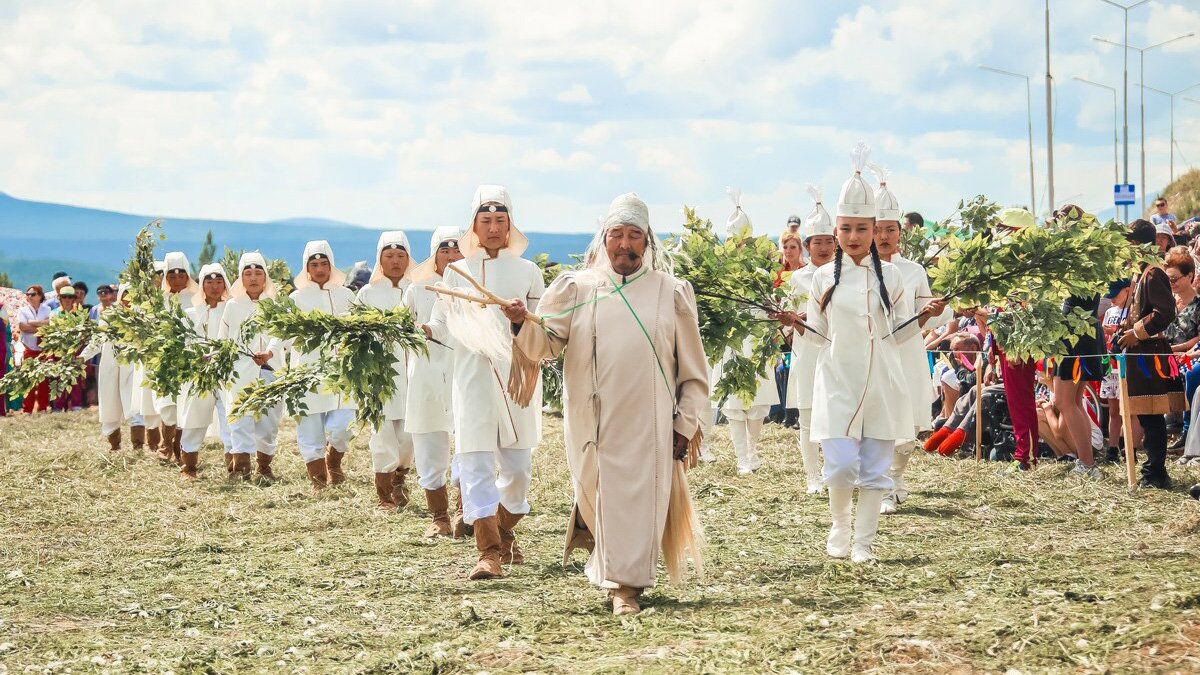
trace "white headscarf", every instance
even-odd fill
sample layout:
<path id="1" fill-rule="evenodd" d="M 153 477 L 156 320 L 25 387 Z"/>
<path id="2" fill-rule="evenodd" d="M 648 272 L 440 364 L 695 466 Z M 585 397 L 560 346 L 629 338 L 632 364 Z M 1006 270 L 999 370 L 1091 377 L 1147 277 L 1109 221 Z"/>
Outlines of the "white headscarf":
<path id="1" fill-rule="evenodd" d="M 418 265 L 414 267 L 410 265 L 411 273 L 411 279 L 414 283 L 423 282 L 437 277 L 436 264 L 436 258 L 437 252 L 443 242 L 452 241 L 459 242 L 461 233 L 458 228 L 451 226 L 440 226 L 434 230 L 431 236 L 429 256 Z"/>
<path id="2" fill-rule="evenodd" d="M 511 198 L 506 188 L 498 185 L 480 185 L 475 192 L 472 201 L 470 220 L 460 242 L 460 250 L 465 257 L 470 257 L 475 253 L 483 250 L 474 229 L 475 218 L 482 206 L 490 204 L 504 207 L 508 214 L 510 226 L 508 241 L 500 254 L 520 257 L 528 247 L 528 238 L 517 229 Z"/>
<path id="3" fill-rule="evenodd" d="M 376 257 L 369 283 L 373 284 L 385 278 L 380 263 L 381 256 L 385 249 L 392 246 L 401 246 L 409 255 L 410 261 L 402 278 L 411 281 L 414 268 L 411 246 L 406 235 L 403 231 L 386 231 L 381 233 L 377 243 Z"/>
<path id="4" fill-rule="evenodd" d="M 805 188 L 814 201 L 813 209 L 806 217 L 800 231 L 802 240 L 806 242 L 812 237 L 824 235 L 834 236 L 835 232 L 833 221 L 823 205 L 822 200 L 822 187 L 810 184 Z"/>
<path id="5" fill-rule="evenodd" d="M 872 162 L 868 164 L 869 169 L 874 173 L 879 183 L 879 187 L 875 191 L 873 196 L 876 208 L 876 221 L 899 221 L 901 217 L 901 210 L 897 199 L 891 191 L 887 184 L 887 180 L 890 174 L 888 169 Z"/>
<path id="6" fill-rule="evenodd" d="M 307 263 L 315 256 L 322 256 L 328 259 L 331 269 L 331 276 L 326 285 L 345 285 L 345 274 L 336 267 L 335 261 L 332 250 L 328 242 L 324 240 L 314 240 L 306 243 L 302 258 L 302 270 L 295 278 L 294 284 L 297 290 L 317 285 L 307 273 Z"/>
<path id="7" fill-rule="evenodd" d="M 250 299 L 245 290 L 241 275 L 248 268 L 254 266 L 261 267 L 266 272 L 268 266 L 264 256 L 259 251 L 252 251 L 241 254 L 238 264 L 238 277 L 230 289 L 230 297 L 245 299 Z M 277 289 L 273 281 L 268 274 L 266 284 L 260 298 L 276 298 Z"/>
<path id="8" fill-rule="evenodd" d="M 875 218 L 875 207 L 874 194 L 860 173 L 865 169 L 870 153 L 870 149 L 865 143 L 860 141 L 852 151 L 851 156 L 854 173 L 842 186 L 835 214 L 840 217 Z"/>
<path id="9" fill-rule="evenodd" d="M 584 255 L 584 266 L 610 268 L 610 263 L 605 244 L 607 233 L 614 227 L 624 225 L 636 226 L 646 234 L 647 248 L 643 261 L 653 269 L 670 273 L 672 267 L 669 257 L 650 226 L 648 206 L 636 193 L 630 192 L 618 196 L 612 201 L 606 214 L 600 223 L 600 227 Z"/>
<path id="10" fill-rule="evenodd" d="M 166 273 L 172 270 L 181 269 L 188 273 L 188 285 L 182 293 L 200 293 L 201 290 L 195 279 L 191 278 L 190 268 L 190 264 L 186 254 L 180 251 L 174 251 L 166 254 L 163 264 L 164 275 L 161 284 L 161 290 L 165 293 L 170 293 L 170 287 L 166 277 Z"/>
<path id="11" fill-rule="evenodd" d="M 219 275 L 225 283 L 225 289 L 220 299 L 222 301 L 227 301 L 230 297 L 230 283 L 226 275 L 224 268 L 220 263 L 215 262 L 204 265 L 199 272 L 199 276 L 201 281 L 200 290 L 193 297 L 193 307 L 202 307 L 206 305 L 206 300 L 202 285 L 203 280 L 212 275 Z"/>

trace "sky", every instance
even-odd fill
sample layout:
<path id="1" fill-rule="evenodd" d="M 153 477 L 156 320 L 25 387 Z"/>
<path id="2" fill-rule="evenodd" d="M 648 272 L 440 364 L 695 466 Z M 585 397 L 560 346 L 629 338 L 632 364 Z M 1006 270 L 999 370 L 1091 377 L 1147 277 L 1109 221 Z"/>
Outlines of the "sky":
<path id="1" fill-rule="evenodd" d="M 613 196 L 634 190 L 649 203 L 655 229 L 675 229 L 684 203 L 722 224 L 733 209 L 725 188 L 741 188 L 743 207 L 761 234 L 779 232 L 790 214 L 810 211 L 807 183 L 821 185 L 830 204 L 850 171 L 849 150 L 861 138 L 892 174 L 889 184 L 905 209 L 945 218 L 960 198 L 982 193 L 1003 204 L 1028 205 L 1030 199 L 1024 82 L 978 69 L 983 64 L 1031 75 L 1038 209 L 1047 208 L 1044 3 L 1027 0 L 918 0 L 868 2 L 658 0 L 478 2 L 307 0 L 0 1 L 0 190 L 17 197 L 153 215 L 259 220 L 320 216 L 380 228 L 421 228 L 467 222 L 470 197 L 477 183 L 505 183 L 513 196 L 515 222 L 527 231 L 590 232 Z M 1112 203 L 1113 95 L 1072 80 L 1079 76 L 1121 88 L 1122 50 L 1095 43 L 1093 34 L 1122 41 L 1122 12 L 1098 0 L 1051 0 L 1055 197 L 1101 211 Z M 1154 1 L 1130 12 L 1129 42 L 1139 47 L 1200 29 L 1200 0 Z M 1200 36 L 1152 51 L 1145 56 L 1147 85 L 1172 92 L 1200 82 Z M 1155 190 L 1169 179 L 1169 98 L 1146 91 L 1147 181 Z M 1200 105 L 1176 97 L 1176 171 L 1200 159 Z M 1139 181 L 1138 55 L 1130 52 L 1130 181 Z"/>

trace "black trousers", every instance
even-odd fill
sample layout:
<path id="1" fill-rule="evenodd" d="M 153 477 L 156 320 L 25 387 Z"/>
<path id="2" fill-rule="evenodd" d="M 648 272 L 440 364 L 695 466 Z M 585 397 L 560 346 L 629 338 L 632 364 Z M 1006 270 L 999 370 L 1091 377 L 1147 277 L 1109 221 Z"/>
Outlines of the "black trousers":
<path id="1" fill-rule="evenodd" d="M 1142 428 L 1144 433 L 1143 444 L 1148 455 L 1142 466 L 1141 473 L 1144 475 L 1161 474 L 1166 472 L 1165 464 L 1166 460 L 1167 436 L 1165 415 L 1157 414 L 1136 416 Z"/>

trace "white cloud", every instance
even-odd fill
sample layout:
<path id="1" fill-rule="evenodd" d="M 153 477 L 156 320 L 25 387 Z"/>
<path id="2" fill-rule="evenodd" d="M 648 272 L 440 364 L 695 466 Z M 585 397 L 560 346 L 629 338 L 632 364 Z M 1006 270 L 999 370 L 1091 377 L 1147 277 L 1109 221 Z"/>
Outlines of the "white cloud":
<path id="1" fill-rule="evenodd" d="M 556 100 L 566 103 L 576 103 L 585 104 L 594 102 L 592 97 L 586 86 L 577 83 L 562 91 L 556 96 Z"/>

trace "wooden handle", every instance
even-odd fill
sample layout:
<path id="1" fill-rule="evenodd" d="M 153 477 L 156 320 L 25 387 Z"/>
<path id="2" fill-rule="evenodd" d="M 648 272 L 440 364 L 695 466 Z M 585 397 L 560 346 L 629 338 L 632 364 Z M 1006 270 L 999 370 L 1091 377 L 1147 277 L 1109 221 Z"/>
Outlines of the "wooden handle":
<path id="1" fill-rule="evenodd" d="M 507 301 L 492 294 L 488 297 L 484 297 L 476 296 L 466 292 L 441 286 L 431 285 L 425 285 L 424 289 L 440 294 L 454 297 L 484 306 L 488 305 L 507 306 L 512 301 Z M 525 319 L 541 325 L 544 320 L 538 315 L 526 310 Z"/>

